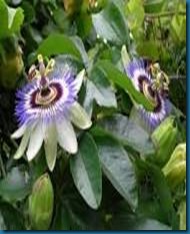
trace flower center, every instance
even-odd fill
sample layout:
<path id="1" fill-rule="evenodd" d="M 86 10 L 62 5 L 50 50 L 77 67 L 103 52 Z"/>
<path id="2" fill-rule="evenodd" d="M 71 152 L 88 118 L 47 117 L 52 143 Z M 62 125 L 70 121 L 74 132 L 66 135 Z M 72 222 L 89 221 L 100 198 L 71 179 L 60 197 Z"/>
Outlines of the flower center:
<path id="1" fill-rule="evenodd" d="M 138 80 L 139 82 L 139 88 L 140 90 L 145 96 L 154 106 L 154 110 L 157 111 L 158 111 L 159 108 L 161 104 L 160 102 L 161 102 L 158 96 L 158 94 L 157 90 L 154 90 L 151 85 L 147 77 L 145 76 L 139 76 Z"/>
<path id="2" fill-rule="evenodd" d="M 52 87 L 47 87 L 47 88 L 40 90 L 41 91 L 37 93 L 35 98 L 35 102 L 37 105 L 44 106 L 49 106 L 56 98 L 57 94 L 57 90 L 54 87 L 50 88 Z"/>
<path id="3" fill-rule="evenodd" d="M 44 108 L 48 107 L 52 105 L 62 97 L 63 92 L 62 88 L 59 83 L 52 83 L 47 86 L 47 87 L 40 89 L 38 89 L 34 92 L 33 92 L 31 100 L 31 104 L 32 108 L 39 107 Z"/>
<path id="4" fill-rule="evenodd" d="M 157 104 L 156 92 L 154 91 L 150 85 L 151 84 L 147 84 L 145 81 L 143 84 L 143 92 L 146 98 L 151 101 L 151 104 L 152 102 L 155 107 Z"/>

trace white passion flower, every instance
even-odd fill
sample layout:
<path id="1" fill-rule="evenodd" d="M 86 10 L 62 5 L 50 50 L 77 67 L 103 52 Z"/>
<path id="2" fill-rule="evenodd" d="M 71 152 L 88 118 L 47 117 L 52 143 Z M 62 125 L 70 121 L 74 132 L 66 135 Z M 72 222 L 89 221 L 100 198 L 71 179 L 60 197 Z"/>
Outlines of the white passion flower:
<path id="1" fill-rule="evenodd" d="M 57 152 L 57 141 L 60 146 L 70 154 L 75 154 L 78 149 L 77 139 L 72 124 L 81 129 L 86 129 L 90 127 L 92 123 L 89 117 L 85 111 L 77 101 L 77 94 L 81 87 L 86 70 L 82 70 L 76 77 L 71 69 L 68 65 L 63 67 L 59 66 L 55 67 L 55 62 L 52 58 L 48 63 L 46 67 L 44 63 L 43 58 L 40 54 L 38 57 L 38 63 L 37 67 L 33 64 L 29 71 L 28 76 L 29 82 L 21 89 L 16 92 L 16 103 L 15 114 L 19 123 L 19 128 L 12 134 L 12 138 L 22 138 L 21 142 L 14 156 L 14 159 L 18 159 L 23 156 L 25 149 L 28 161 L 31 161 L 36 156 L 44 141 L 45 154 L 48 167 L 52 171 L 55 165 Z"/>

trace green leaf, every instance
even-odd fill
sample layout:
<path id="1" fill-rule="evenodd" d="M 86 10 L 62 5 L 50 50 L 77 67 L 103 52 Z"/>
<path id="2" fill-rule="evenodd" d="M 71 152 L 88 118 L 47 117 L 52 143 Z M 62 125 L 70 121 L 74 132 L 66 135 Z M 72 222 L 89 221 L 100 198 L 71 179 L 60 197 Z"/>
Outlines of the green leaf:
<path id="1" fill-rule="evenodd" d="M 22 24 L 24 19 L 23 10 L 20 8 L 15 9 L 8 7 L 8 27 L 12 33 L 14 32 L 18 32 L 20 29 L 21 24 Z"/>
<path id="2" fill-rule="evenodd" d="M 6 35 L 7 34 L 8 26 L 8 11 L 6 3 L 5 4 L 4 0 L 0 1 L 0 20 L 1 24 L 0 31 L 0 37 L 1 39 L 4 35 L 4 34 Z"/>
<path id="3" fill-rule="evenodd" d="M 163 5 L 165 1 L 163 0 L 146 0 L 144 3 L 144 8 L 146 13 L 160 13 L 162 9 Z"/>
<path id="4" fill-rule="evenodd" d="M 81 12 L 78 16 L 78 17 L 76 21 L 78 31 L 78 35 L 82 38 L 84 39 L 89 35 L 92 28 L 92 19 L 91 15 L 90 15 L 87 13 Z"/>
<path id="5" fill-rule="evenodd" d="M 60 230 L 70 230 L 70 224 L 69 215 L 67 210 L 66 207 L 63 206 L 63 204 L 59 204 L 58 206 L 57 204 L 57 207 L 54 217 L 53 223 L 51 229 L 55 231 L 55 230 L 59 231 Z"/>
<path id="6" fill-rule="evenodd" d="M 93 139 L 90 134 L 85 134 L 80 141 L 78 153 L 70 158 L 70 168 L 73 178 L 75 184 L 78 190 L 88 205 L 94 209 L 97 209 L 99 206 L 101 201 L 102 191 L 102 177 L 100 165 L 97 150 L 95 143 Z"/>
<path id="7" fill-rule="evenodd" d="M 1 212 L 1 209 L 0 212 L 0 230 L 4 230 L 5 231 L 7 229 L 5 224 L 3 216 Z"/>
<path id="8" fill-rule="evenodd" d="M 56 33 L 52 33 L 46 39 L 42 41 L 36 53 L 36 55 L 39 54 L 41 54 L 45 56 L 49 56 L 63 54 L 69 54 L 73 55 L 78 58 L 81 59 L 81 57 L 80 53 L 77 48 L 73 42 L 68 36 L 61 34 Z"/>
<path id="9" fill-rule="evenodd" d="M 137 51 L 139 55 L 139 56 L 143 57 L 147 57 L 153 59 L 153 60 L 157 60 L 159 57 L 160 50 L 159 46 L 160 46 L 158 41 L 152 40 L 147 40 L 145 41 L 139 41 L 137 44 Z"/>
<path id="10" fill-rule="evenodd" d="M 24 17 L 23 10 L 19 7 L 15 9 L 10 7 L 2 0 L 0 2 L 0 20 L 1 24 L 0 31 L 0 38 L 4 38 L 10 36 L 10 35 L 19 31 L 24 19 Z"/>
<path id="11" fill-rule="evenodd" d="M 129 34 L 126 20 L 123 15 L 119 8 L 115 3 L 110 1 L 104 9 L 100 12 L 92 15 L 92 21 L 97 34 L 98 35 L 103 38 L 118 45 L 128 44 L 129 42 Z"/>
<path id="12" fill-rule="evenodd" d="M 147 132 L 131 120 L 130 120 L 125 116 L 120 114 L 116 114 L 111 117 L 108 117 L 99 121 L 95 127 L 91 130 L 92 134 L 96 136 L 105 136 L 107 135 L 119 141 L 123 144 L 129 146 L 140 153 L 145 154 L 150 154 L 154 153 L 154 147 L 152 142 Z"/>
<path id="13" fill-rule="evenodd" d="M 10 231 L 11 230 L 25 230 L 24 223 L 24 219 L 23 215 L 18 209 L 14 208 L 11 204 L 3 202 L 0 202 L 0 217 L 2 213 L 2 215 L 4 222 L 4 228 Z M 1 220 L 1 216 L 0 218 Z"/>
<path id="14" fill-rule="evenodd" d="M 136 90 L 131 80 L 124 74 L 115 68 L 113 64 L 108 61 L 104 60 L 97 62 L 97 65 L 104 73 L 107 78 L 108 79 L 116 84 L 126 91 L 133 99 L 136 103 L 141 104 L 148 110 L 151 111 L 153 110 L 153 106 L 144 95 Z"/>
<path id="15" fill-rule="evenodd" d="M 86 93 L 83 105 L 89 114 L 92 114 L 93 105 L 94 99 L 98 105 L 102 107 L 112 108 L 116 108 L 117 106 L 117 104 L 115 94 L 113 89 L 107 80 L 104 73 L 97 67 L 94 67 L 89 76 L 89 78 L 86 83 Z"/>
<path id="16" fill-rule="evenodd" d="M 144 11 L 143 2 L 140 0 L 131 0 L 127 3 L 126 8 L 126 14 L 128 19 L 129 25 L 132 30 L 139 30 L 139 27 L 141 27 L 144 21 Z"/>
<path id="17" fill-rule="evenodd" d="M 22 171 L 18 167 L 14 167 L 11 171 L 12 172 L 8 173 L 7 177 L 1 180 L 0 183 L 0 197 L 1 195 L 3 199 L 10 202 L 19 201 L 23 199 L 29 194 L 30 190 L 30 183 L 27 177 L 27 176 L 26 172 Z"/>
<path id="18" fill-rule="evenodd" d="M 149 194 L 152 200 L 153 195 L 155 200 L 156 198 L 156 204 L 159 204 L 159 206 L 162 216 L 159 218 L 165 221 L 165 223 L 166 223 L 170 225 L 174 228 L 176 228 L 176 214 L 174 210 L 173 205 L 171 193 L 165 177 L 164 176 L 160 168 L 155 165 L 145 161 L 140 160 L 136 160 L 136 164 L 138 168 L 138 171 L 142 173 L 139 174 L 142 180 L 143 176 L 143 173 L 146 178 L 148 175 L 153 185 L 152 191 L 153 190 L 155 194 Z M 143 198 L 142 194 L 140 194 L 142 205 L 146 202 Z M 143 193 L 146 188 L 145 188 L 143 182 Z M 149 216 L 153 215 L 150 212 Z M 143 207 L 142 210 L 144 211 Z M 153 212 L 155 213 L 154 209 Z"/>
<path id="19" fill-rule="evenodd" d="M 150 230 L 154 231 L 165 230 L 171 230 L 171 227 L 155 219 L 144 217 L 138 214 L 130 214 L 130 213 L 123 210 L 122 211 L 123 207 L 121 207 L 115 216 L 113 221 L 112 222 L 112 229 L 115 230 L 117 229 L 122 230 L 137 230 L 141 231 L 145 230 L 150 231 Z"/>
<path id="20" fill-rule="evenodd" d="M 25 18 L 24 23 L 27 24 L 25 23 L 29 24 L 33 22 L 34 22 L 35 18 L 35 10 L 33 6 L 30 2 L 24 1 L 23 0 L 21 7 L 22 5 L 22 8 L 24 11 Z"/>
<path id="21" fill-rule="evenodd" d="M 173 16 L 171 23 L 171 28 L 170 28 L 172 35 L 176 41 L 176 43 L 183 42 L 181 41 L 186 41 L 186 16 L 174 15 L 176 16 Z"/>
<path id="22" fill-rule="evenodd" d="M 129 204 L 131 206 L 132 210 L 135 210 L 137 206 L 137 184 L 135 172 L 132 162 L 131 162 L 127 153 L 121 145 L 109 137 L 96 137 L 95 139 L 98 149 L 98 153 L 103 170 L 104 173 L 118 192 L 122 195 Z"/>
<path id="23" fill-rule="evenodd" d="M 81 55 L 83 62 L 84 65 L 87 69 L 89 65 L 89 61 L 88 54 L 86 52 L 83 42 L 80 37 L 76 36 L 72 37 L 71 38 L 71 39 L 75 45 L 76 47 L 79 51 Z"/>

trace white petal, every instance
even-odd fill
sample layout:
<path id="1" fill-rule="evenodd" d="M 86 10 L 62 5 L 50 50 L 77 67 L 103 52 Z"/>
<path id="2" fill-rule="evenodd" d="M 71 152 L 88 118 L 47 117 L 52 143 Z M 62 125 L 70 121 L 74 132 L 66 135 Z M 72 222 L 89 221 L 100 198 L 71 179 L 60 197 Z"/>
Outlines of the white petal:
<path id="1" fill-rule="evenodd" d="M 76 92 L 78 93 L 81 87 L 84 77 L 85 73 L 85 69 L 83 69 L 83 70 L 79 72 L 75 79 L 73 83 L 75 87 Z"/>
<path id="2" fill-rule="evenodd" d="M 76 102 L 71 106 L 70 111 L 71 116 L 71 120 L 78 128 L 82 129 L 86 129 L 90 127 L 92 123 L 91 120 L 84 109 L 81 106 L 78 102 Z"/>
<path id="3" fill-rule="evenodd" d="M 27 146 L 29 140 L 30 134 L 31 133 L 29 128 L 27 128 L 22 139 L 20 144 L 14 156 L 13 155 L 14 159 L 18 159 L 23 156 L 25 150 Z"/>
<path id="4" fill-rule="evenodd" d="M 61 147 L 62 147 L 67 151 L 70 153 L 75 154 L 77 152 L 78 148 L 78 146 L 76 136 L 73 127 L 69 121 L 65 119 L 61 120 L 61 121 L 56 123 L 57 133 L 58 141 Z"/>
<path id="5" fill-rule="evenodd" d="M 42 123 L 40 122 L 39 122 L 34 129 L 31 134 L 31 135 L 28 148 L 26 154 L 29 161 L 31 161 L 36 155 L 40 149 L 43 142 L 44 134 L 43 134 L 44 132 L 42 127 Z"/>
<path id="6" fill-rule="evenodd" d="M 20 128 L 15 131 L 11 136 L 11 138 L 15 138 L 16 139 L 21 137 L 24 133 L 26 129 L 27 128 L 25 124 L 23 124 Z"/>
<path id="7" fill-rule="evenodd" d="M 44 143 L 45 143 L 44 145 L 46 158 L 47 164 L 51 172 L 52 171 L 53 171 L 55 165 L 57 152 L 57 136 L 56 127 L 53 123 L 52 125 L 48 127 L 46 133 L 45 132 Z"/>

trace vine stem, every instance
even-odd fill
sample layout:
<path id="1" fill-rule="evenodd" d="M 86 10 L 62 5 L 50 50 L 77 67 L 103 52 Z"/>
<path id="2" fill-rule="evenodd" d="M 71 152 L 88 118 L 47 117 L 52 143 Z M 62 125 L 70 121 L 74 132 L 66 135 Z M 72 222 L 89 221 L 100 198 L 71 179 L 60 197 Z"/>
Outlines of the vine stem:
<path id="1" fill-rule="evenodd" d="M 4 166 L 1 155 L 0 153 L 0 166 L 2 173 L 2 174 L 5 179 L 6 175 L 6 174 Z"/>
<path id="2" fill-rule="evenodd" d="M 145 18 L 156 19 L 162 17 L 170 17 L 174 15 L 184 15 L 184 16 L 186 15 L 186 11 L 176 11 L 178 12 L 174 11 L 170 11 L 172 12 L 163 12 L 156 14 L 151 13 L 147 13 L 145 14 Z"/>

